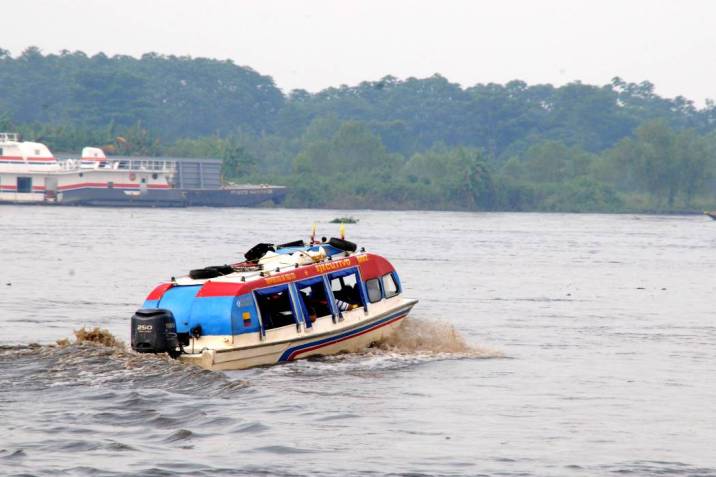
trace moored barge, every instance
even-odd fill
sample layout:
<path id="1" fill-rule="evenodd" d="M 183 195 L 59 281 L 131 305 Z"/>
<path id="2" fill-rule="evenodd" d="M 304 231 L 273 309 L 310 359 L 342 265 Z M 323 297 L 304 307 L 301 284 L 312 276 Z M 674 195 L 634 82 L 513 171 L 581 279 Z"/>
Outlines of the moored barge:
<path id="1" fill-rule="evenodd" d="M 0 133 L 0 203 L 70 205 L 164 207 L 210 206 L 221 207 L 250 206 L 269 201 L 280 203 L 287 192 L 285 187 L 265 185 L 223 185 L 221 178 L 221 159 L 205 159 L 137 157 L 107 157 L 101 149 L 92 147 L 83 148 L 81 157 L 56 156 L 42 143 L 23 141 L 14 133 Z"/>

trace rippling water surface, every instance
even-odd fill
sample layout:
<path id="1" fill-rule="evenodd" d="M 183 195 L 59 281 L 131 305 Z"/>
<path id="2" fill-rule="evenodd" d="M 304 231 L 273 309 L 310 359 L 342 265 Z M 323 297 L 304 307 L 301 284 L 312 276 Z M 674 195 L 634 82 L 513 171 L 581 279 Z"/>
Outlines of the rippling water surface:
<path id="1" fill-rule="evenodd" d="M 713 306 L 716 224 L 701 217 L 447 213 L 357 211 L 360 224 L 348 226 L 348 237 L 395 262 L 408 295 L 421 299 L 399 337 L 368 352 L 227 373 L 205 371 L 155 356 L 137 356 L 120 346 L 108 347 L 81 342 L 59 347 L 51 344 L 83 326 L 101 326 L 126 343 L 129 318 L 155 283 L 191 268 L 239 260 L 241 252 L 260 240 L 289 241 L 307 235 L 314 220 L 319 222 L 319 235 L 337 231 L 327 221 L 344 212 L 299 210 L 225 209 L 146 210 L 1 206 L 2 240 L 0 247 L 0 475 L 160 476 L 181 475 L 515 475 L 556 476 L 607 475 L 716 475 L 716 312 Z"/>

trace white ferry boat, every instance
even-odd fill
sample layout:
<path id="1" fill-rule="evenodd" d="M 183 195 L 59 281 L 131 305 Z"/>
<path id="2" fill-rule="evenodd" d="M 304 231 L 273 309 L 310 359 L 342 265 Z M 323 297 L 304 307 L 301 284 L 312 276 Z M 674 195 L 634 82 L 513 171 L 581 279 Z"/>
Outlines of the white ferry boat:
<path id="1" fill-rule="evenodd" d="M 356 245 L 343 239 L 334 238 L 320 243 L 299 241 L 281 245 L 259 244 L 245 254 L 246 262 L 194 270 L 187 276 L 173 279 L 156 287 L 147 297 L 142 308 L 131 319 L 131 347 L 139 353 L 167 353 L 171 356 L 213 370 L 231 370 L 278 363 L 313 356 L 360 351 L 394 333 L 416 303 L 415 299 L 405 298 L 398 274 L 388 260 L 378 255 L 356 250 Z"/>
<path id="2" fill-rule="evenodd" d="M 108 160 L 100 148 L 85 147 L 80 158 L 58 161 L 44 143 L 20 141 L 18 135 L 13 133 L 0 133 L 0 201 L 18 203 L 80 204 L 92 200 L 123 203 L 144 202 L 160 205 L 171 205 L 181 200 L 181 192 L 172 189 L 169 180 L 173 173 L 173 165 L 167 161 L 155 160 L 129 161 L 124 163 Z"/>
<path id="3" fill-rule="evenodd" d="M 285 193 L 285 188 L 278 186 L 244 186 L 224 187 L 220 181 L 221 161 L 216 159 L 179 159 L 119 157 L 107 158 L 101 148 L 84 147 L 80 158 L 65 157 L 58 160 L 43 143 L 21 141 L 17 133 L 0 133 L 0 203 L 85 205 L 182 207 L 196 205 L 219 206 L 247 206 L 268 200 L 280 201 Z"/>

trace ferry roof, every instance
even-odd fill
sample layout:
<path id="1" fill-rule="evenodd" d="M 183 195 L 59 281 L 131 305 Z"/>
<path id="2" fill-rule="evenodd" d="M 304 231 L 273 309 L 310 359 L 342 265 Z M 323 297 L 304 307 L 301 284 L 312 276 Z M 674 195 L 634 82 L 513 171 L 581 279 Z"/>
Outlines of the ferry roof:
<path id="1" fill-rule="evenodd" d="M 375 278 L 394 271 L 394 267 L 386 259 L 379 255 L 363 252 L 346 255 L 334 255 L 313 264 L 284 266 L 271 270 L 236 272 L 226 275 L 209 279 L 195 280 L 188 277 L 181 277 L 159 285 L 147 296 L 146 300 L 159 300 L 169 288 L 180 286 L 202 286 L 196 294 L 196 298 L 207 297 L 216 297 L 237 296 L 252 292 L 253 290 L 300 281 L 325 274 L 355 267 L 359 268 L 363 280 Z"/>

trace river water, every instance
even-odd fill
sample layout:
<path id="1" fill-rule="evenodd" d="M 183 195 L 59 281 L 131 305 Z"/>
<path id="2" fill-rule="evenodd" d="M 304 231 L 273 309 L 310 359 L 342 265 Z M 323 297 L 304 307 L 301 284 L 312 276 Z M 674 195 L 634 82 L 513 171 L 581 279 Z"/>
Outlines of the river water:
<path id="1" fill-rule="evenodd" d="M 338 227 L 327 222 L 346 211 L 261 209 L 210 209 L 152 210 L 1 206 L 2 240 L 0 247 L 0 475 L 160 476 L 265 475 L 500 475 L 504 476 L 669 475 L 716 475 L 716 315 L 713 307 L 716 224 L 702 217 L 614 215 L 512 214 L 352 211 L 361 222 L 347 227 L 348 238 L 394 261 L 408 295 L 421 299 L 397 340 L 362 353 L 228 373 L 211 373 L 158 357 L 134 355 L 121 347 L 79 342 L 63 347 L 51 345 L 84 326 L 105 328 L 127 343 L 129 318 L 155 283 L 191 268 L 240 260 L 242 251 L 260 241 L 288 241 L 307 236 L 314 221 L 319 222 L 319 234 L 336 234 Z"/>

